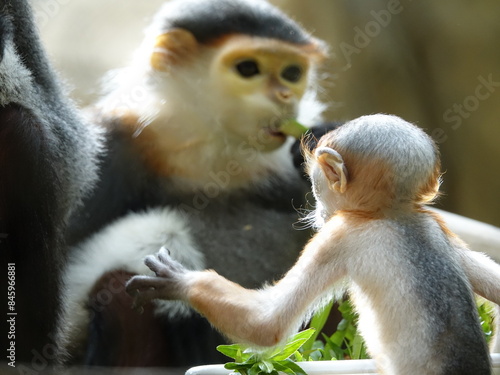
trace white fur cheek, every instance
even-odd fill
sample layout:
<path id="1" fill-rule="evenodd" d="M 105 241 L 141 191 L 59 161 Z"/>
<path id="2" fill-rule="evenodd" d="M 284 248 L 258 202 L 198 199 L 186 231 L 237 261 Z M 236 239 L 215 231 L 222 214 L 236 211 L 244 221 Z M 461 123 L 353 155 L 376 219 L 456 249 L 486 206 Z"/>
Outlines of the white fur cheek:
<path id="1" fill-rule="evenodd" d="M 326 109 L 327 105 L 321 102 L 317 98 L 317 92 L 315 88 L 313 89 L 309 89 L 304 95 L 299 103 L 298 110 L 297 120 L 301 123 L 308 127 L 315 125 L 322 122 L 323 118 L 323 113 Z"/>

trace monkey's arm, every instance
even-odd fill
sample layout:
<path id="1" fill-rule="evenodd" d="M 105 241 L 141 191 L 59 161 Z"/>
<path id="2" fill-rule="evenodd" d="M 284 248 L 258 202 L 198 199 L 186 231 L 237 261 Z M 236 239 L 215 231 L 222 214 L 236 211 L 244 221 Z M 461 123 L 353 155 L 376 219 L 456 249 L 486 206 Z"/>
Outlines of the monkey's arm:
<path id="1" fill-rule="evenodd" d="M 127 285 L 127 291 L 134 295 L 136 305 L 141 306 L 153 299 L 178 299 L 186 301 L 207 318 L 214 326 L 231 339 L 260 346 L 273 346 L 285 339 L 297 328 L 308 311 L 316 301 L 331 289 L 333 284 L 345 274 L 334 244 L 338 243 L 328 224 L 323 228 L 306 247 L 294 267 L 276 284 L 260 290 L 248 290 L 232 282 L 212 271 L 190 271 L 169 257 L 167 251 L 162 249 L 156 257 L 151 256 L 146 258 L 146 265 L 156 273 L 157 277 L 137 276 L 131 279 Z"/>
<path id="2" fill-rule="evenodd" d="M 462 216 L 434 208 L 429 209 L 439 214 L 444 219 L 447 226 L 462 239 L 466 242 L 471 249 L 488 254 L 491 257 L 496 261 L 500 263 L 500 228 L 496 227 L 492 225 L 475 220 Z"/>
<path id="3" fill-rule="evenodd" d="M 472 285 L 474 292 L 491 301 L 497 304 L 500 304 L 500 265 L 495 262 L 486 255 L 485 254 L 469 250 L 460 240 L 454 238 L 454 245 L 461 258 L 462 265 Z"/>

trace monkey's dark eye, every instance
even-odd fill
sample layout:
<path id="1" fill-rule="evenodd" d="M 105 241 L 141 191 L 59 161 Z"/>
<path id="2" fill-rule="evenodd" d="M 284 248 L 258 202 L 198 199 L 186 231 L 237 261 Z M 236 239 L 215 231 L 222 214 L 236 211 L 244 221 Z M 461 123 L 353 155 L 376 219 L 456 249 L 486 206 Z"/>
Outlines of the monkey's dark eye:
<path id="1" fill-rule="evenodd" d="M 281 76 L 284 79 L 290 82 L 294 83 L 299 81 L 302 75 L 302 68 L 296 65 L 291 65 L 289 66 L 288 66 L 282 71 Z"/>
<path id="2" fill-rule="evenodd" d="M 252 60 L 245 60 L 236 64 L 236 69 L 241 76 L 247 78 L 249 78 L 259 74 L 260 72 L 259 67 L 256 61 Z"/>

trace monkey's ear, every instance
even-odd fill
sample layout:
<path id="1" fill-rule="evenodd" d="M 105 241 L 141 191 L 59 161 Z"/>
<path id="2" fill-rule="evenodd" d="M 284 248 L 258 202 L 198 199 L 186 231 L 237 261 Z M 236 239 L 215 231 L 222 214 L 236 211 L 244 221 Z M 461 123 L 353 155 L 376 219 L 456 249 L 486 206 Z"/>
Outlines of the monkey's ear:
<path id="1" fill-rule="evenodd" d="M 178 63 L 181 63 L 186 60 L 195 53 L 198 47 L 198 43 L 193 34 L 186 30 L 178 28 L 174 28 L 163 34 L 156 37 L 154 48 L 150 59 L 152 68 L 158 71 L 169 71 L 170 67 Z"/>
<path id="2" fill-rule="evenodd" d="M 320 147 L 315 150 L 315 156 L 329 182 L 330 188 L 340 193 L 344 193 L 346 191 L 347 183 L 347 171 L 342 156 L 338 152 L 331 148 L 327 147 Z"/>

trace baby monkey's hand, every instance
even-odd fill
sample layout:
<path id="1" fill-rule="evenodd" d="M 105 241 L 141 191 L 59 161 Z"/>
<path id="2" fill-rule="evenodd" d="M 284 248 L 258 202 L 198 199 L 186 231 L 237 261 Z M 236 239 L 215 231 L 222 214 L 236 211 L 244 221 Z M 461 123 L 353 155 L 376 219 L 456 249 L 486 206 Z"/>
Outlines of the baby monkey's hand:
<path id="1" fill-rule="evenodd" d="M 133 308 L 142 312 L 144 305 L 154 299 L 175 300 L 182 300 L 185 296 L 185 292 L 183 286 L 183 278 L 188 271 L 183 265 L 173 259 L 166 248 L 162 247 L 156 256 L 151 255 L 145 258 L 145 263 L 157 276 L 135 276 L 128 281 L 126 285 L 126 290 L 134 299 Z"/>

